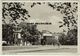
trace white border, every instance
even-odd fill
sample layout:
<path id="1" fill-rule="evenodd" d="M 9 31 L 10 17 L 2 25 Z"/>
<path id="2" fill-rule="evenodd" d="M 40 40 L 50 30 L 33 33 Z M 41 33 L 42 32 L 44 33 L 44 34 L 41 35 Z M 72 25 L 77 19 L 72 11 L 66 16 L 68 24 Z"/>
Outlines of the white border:
<path id="1" fill-rule="evenodd" d="M 55 1 L 57 0 L 53 0 L 47 1 L 48 0 L 43 1 L 39 0 L 41 1 L 36 1 L 38 0 L 34 1 L 30 0 L 26 1 L 22 0 L 24 1 L 17 1 L 19 0 L 13 1 L 14 0 L 10 1 L 12 0 L 8 0 L 6 1 L 2 1 L 0 4 L 1 9 L 2 7 L 1 3 L 2 5 L 2 2 L 78 2 L 78 48 L 77 46 L 78 52 L 79 53 L 74 54 L 76 53 L 45 53 L 43 54 L 49 55 L 54 55 L 52 54 L 56 55 L 54 54 L 61 55 L 61 54 L 68 55 L 72 55 L 70 56 L 75 55 L 76 55 L 80 54 L 80 43 L 79 45 L 80 41 L 79 42 L 80 38 L 79 39 L 80 32 L 79 34 L 80 30 L 79 29 L 80 29 L 80 25 L 79 21 L 80 21 L 79 17 L 80 13 L 79 15 L 80 10 L 79 12 L 80 7 L 79 6 L 80 6 L 79 1 L 80 0 L 74 0 L 76 1 L 72 0 L 67 1 L 69 0 L 59 0 Z M 0 27 L 0 33 L 1 31 L 0 36 L 2 37 L 2 20 L 0 20 L 0 24 L 1 22 Z M 2 47 L 0 47 L 0 54 L 2 50 Z M 2 14 L 1 12 L 0 15 L 2 19 Z M 42 53 L 36 53 L 41 55 L 42 55 Z M 2 41 L 2 39 L 1 37 L 0 40 L 1 41 Z M 2 9 L 0 11 L 2 12 Z M 0 43 L 1 46 L 1 42 L 0 41 Z M 27 53 L 27 54 L 31 54 L 29 53 Z M 33 52 L 32 56 L 34 54 Z M 20 53 L 19 52 L 19 54 L 20 54 Z M 26 54 L 26 53 L 25 53 L 25 54 Z"/>
<path id="2" fill-rule="evenodd" d="M 2 5 L 1 0 L 0 1 L 0 9 L 1 7 L 0 12 L 1 12 L 0 15 L 0 54 L 2 54 Z"/>
<path id="3" fill-rule="evenodd" d="M 78 1 L 78 54 L 80 54 L 80 1 Z"/>
<path id="4" fill-rule="evenodd" d="M 13 1 L 9 0 L 11 1 L 1 1 L 4 2 L 79 2 L 77 1 L 70 1 L 72 0 L 68 1 L 66 0 L 64 1 L 59 1 L 55 0 L 51 1 L 26 1 L 22 0 L 24 1 L 19 1 L 15 0 L 17 1 Z"/>

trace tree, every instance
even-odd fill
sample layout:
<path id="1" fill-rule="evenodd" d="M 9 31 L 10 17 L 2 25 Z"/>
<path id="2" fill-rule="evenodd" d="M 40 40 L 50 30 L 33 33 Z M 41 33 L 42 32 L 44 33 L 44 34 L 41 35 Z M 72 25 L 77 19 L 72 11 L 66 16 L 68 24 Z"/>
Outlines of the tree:
<path id="1" fill-rule="evenodd" d="M 27 41 L 31 42 L 32 44 L 35 44 L 38 43 L 37 41 L 38 41 L 38 39 L 40 38 L 39 35 L 41 35 L 41 32 L 37 29 L 37 25 L 34 24 L 28 24 L 26 22 L 21 22 L 19 25 L 21 28 L 22 29 L 22 32 L 21 33 L 22 35 L 26 34 L 26 37 L 24 39 L 26 38 L 27 39 Z M 33 43 L 32 42 L 33 42 Z"/>
<path id="2" fill-rule="evenodd" d="M 2 13 L 3 21 L 5 21 L 5 19 L 9 19 L 10 17 L 10 22 L 9 20 L 10 24 L 12 22 L 16 22 L 14 23 L 18 24 L 17 19 L 23 20 L 21 21 L 27 20 L 26 14 L 29 18 L 30 17 L 29 12 L 25 9 L 22 7 L 26 4 L 18 2 L 3 2 L 2 5 Z"/>
<path id="3" fill-rule="evenodd" d="M 66 35 L 64 33 L 61 33 L 60 37 L 59 35 L 59 42 L 63 45 L 67 44 L 66 43 Z"/>
<path id="4" fill-rule="evenodd" d="M 13 33 L 13 29 L 14 27 L 12 25 L 8 24 L 3 24 L 2 27 L 2 38 L 3 36 L 2 40 L 5 41 L 7 41 L 7 44 L 13 44 L 14 42 Z"/>
<path id="5" fill-rule="evenodd" d="M 68 30 L 66 41 L 69 45 L 77 45 L 77 29 L 73 29 L 69 31 Z"/>
<path id="6" fill-rule="evenodd" d="M 27 10 L 23 8 L 24 4 L 25 3 L 15 2 L 3 2 L 2 5 L 2 20 L 3 24 L 2 28 L 3 28 L 2 34 L 3 38 L 2 39 L 10 43 L 11 45 L 13 41 L 14 43 L 13 32 L 15 31 L 12 31 L 16 29 L 12 26 L 16 26 L 18 24 L 17 19 L 19 19 L 23 21 L 28 19 L 24 16 L 28 15 L 26 16 L 30 17 L 30 15 L 29 15 Z M 8 24 L 7 21 L 5 19 L 9 20 Z M 14 22 L 16 23 L 13 23 Z"/>

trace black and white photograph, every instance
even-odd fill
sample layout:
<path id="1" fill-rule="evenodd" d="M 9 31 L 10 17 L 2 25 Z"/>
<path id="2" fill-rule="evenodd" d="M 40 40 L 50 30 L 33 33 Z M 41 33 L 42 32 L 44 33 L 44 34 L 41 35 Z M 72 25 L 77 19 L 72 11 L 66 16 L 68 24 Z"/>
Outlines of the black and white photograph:
<path id="1" fill-rule="evenodd" d="M 77 53 L 78 49 L 77 51 L 78 41 L 78 25 L 77 27 L 78 21 L 78 2 L 61 2 L 57 1 L 59 2 L 42 1 L 34 1 L 32 2 L 2 2 L 2 53 L 3 55 L 8 54 L 30 54 L 35 53 L 33 54 L 40 53 L 44 54 L 51 53 Z"/>

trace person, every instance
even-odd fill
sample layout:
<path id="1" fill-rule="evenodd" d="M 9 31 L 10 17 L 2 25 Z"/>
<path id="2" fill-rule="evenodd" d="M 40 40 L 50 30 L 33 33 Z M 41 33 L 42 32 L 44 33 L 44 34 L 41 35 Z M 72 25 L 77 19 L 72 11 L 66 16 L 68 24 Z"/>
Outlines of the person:
<path id="1" fill-rule="evenodd" d="M 41 39 L 41 45 L 45 45 L 46 43 L 45 44 L 46 40 L 45 39 Z"/>
<path id="2" fill-rule="evenodd" d="M 22 34 L 18 33 L 18 45 L 22 44 L 21 43 L 21 35 Z"/>
<path id="3" fill-rule="evenodd" d="M 27 41 L 26 38 L 26 34 L 24 34 L 26 33 L 22 34 L 22 40 L 24 46 L 26 41 Z"/>
<path id="4" fill-rule="evenodd" d="M 55 36 L 54 41 L 53 39 L 54 43 L 52 44 L 60 46 L 61 45 L 59 41 L 59 36 Z"/>

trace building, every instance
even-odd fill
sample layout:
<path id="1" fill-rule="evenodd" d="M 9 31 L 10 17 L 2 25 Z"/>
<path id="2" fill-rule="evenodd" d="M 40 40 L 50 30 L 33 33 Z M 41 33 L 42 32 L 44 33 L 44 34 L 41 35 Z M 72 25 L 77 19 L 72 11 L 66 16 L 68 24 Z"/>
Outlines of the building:
<path id="1" fill-rule="evenodd" d="M 44 31 L 42 35 L 44 40 L 43 43 L 44 41 L 46 45 L 52 45 L 59 44 L 59 38 L 60 34 L 56 33 L 55 34 L 48 31 L 45 31 L 45 33 Z"/>

